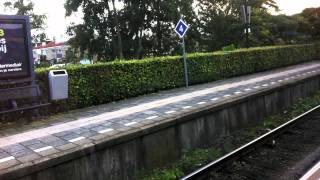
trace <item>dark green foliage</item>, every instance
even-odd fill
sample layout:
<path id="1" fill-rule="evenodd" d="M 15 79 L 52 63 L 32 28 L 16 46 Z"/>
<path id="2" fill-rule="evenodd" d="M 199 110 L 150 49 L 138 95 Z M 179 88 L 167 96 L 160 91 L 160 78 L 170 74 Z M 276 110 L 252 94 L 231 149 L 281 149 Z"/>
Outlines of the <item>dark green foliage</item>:
<path id="1" fill-rule="evenodd" d="M 199 168 L 207 163 L 216 159 L 221 156 L 221 152 L 219 150 L 212 148 L 208 148 L 210 149 L 200 149 L 193 151 L 192 151 L 185 153 L 181 159 L 171 167 L 166 169 L 157 169 L 152 172 L 153 173 L 148 176 L 144 176 L 136 179 L 151 180 L 175 180 L 180 178 L 187 173 L 189 173 L 194 170 L 198 168 Z"/>
<path id="2" fill-rule="evenodd" d="M 236 49 L 236 48 L 234 44 L 233 44 L 226 46 L 222 47 L 223 52 L 224 51 L 228 51 L 226 52 L 231 51 L 237 50 Z"/>
<path id="3" fill-rule="evenodd" d="M 50 67 L 50 62 L 46 60 L 44 60 L 39 63 L 41 64 L 36 64 L 35 67 L 38 68 L 46 68 Z"/>
<path id="4" fill-rule="evenodd" d="M 320 40 L 320 7 L 316 8 L 308 8 L 304 10 L 301 14 L 297 15 L 297 17 L 299 24 L 299 31 L 305 33 L 309 35 L 314 39 Z"/>
<path id="5" fill-rule="evenodd" d="M 82 66 L 76 65 L 67 67 L 69 77 L 69 101 L 56 104 L 58 111 L 73 109 L 91 106 L 128 98 L 154 92 L 161 90 L 170 89 L 184 86 L 183 62 L 179 56 L 171 56 L 140 60 L 121 61 Z M 269 47 L 246 49 L 241 49 L 226 53 L 224 52 L 206 53 L 192 54 L 188 56 L 190 84 L 196 84 L 210 82 L 225 78 L 247 74 L 271 69 L 316 59 L 320 46 L 312 45 L 300 45 L 298 46 L 289 46 Z M 42 88 L 42 93 L 47 94 L 47 69 L 37 69 L 37 77 Z"/>

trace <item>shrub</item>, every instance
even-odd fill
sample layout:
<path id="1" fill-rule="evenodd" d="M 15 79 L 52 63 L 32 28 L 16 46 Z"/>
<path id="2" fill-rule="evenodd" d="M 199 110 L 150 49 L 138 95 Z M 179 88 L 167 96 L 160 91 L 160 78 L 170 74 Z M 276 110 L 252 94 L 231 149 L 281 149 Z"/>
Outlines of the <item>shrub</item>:
<path id="1" fill-rule="evenodd" d="M 236 48 L 234 44 L 233 44 L 226 46 L 222 47 L 222 51 L 232 51 L 236 50 Z"/>
<path id="2" fill-rule="evenodd" d="M 81 66 L 75 65 L 67 67 L 69 78 L 69 100 L 56 103 L 51 107 L 50 111 L 61 111 L 97 105 L 123 99 L 167 89 L 182 87 L 185 85 L 184 79 L 183 60 L 178 56 L 164 57 L 150 58 L 142 60 L 132 60 Z M 298 45 L 294 46 L 279 46 L 244 49 L 240 49 L 230 52 L 198 53 L 189 55 L 188 58 L 190 82 L 191 85 L 215 81 L 220 79 L 263 71 L 276 68 L 308 61 L 318 58 L 319 54 L 320 45 Z M 42 90 L 45 100 L 48 95 L 48 84 L 47 79 L 48 69 L 36 69 L 37 78 Z"/>

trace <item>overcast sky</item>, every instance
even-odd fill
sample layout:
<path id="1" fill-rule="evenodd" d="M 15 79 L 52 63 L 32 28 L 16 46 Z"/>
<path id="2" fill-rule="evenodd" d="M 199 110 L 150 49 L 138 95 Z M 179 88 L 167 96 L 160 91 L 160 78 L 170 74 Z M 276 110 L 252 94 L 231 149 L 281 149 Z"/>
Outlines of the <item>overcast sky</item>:
<path id="1" fill-rule="evenodd" d="M 35 12 L 38 13 L 47 15 L 47 28 L 46 32 L 51 40 L 54 36 L 59 41 L 67 39 L 66 33 L 66 29 L 70 22 L 81 22 L 81 15 L 77 15 L 71 18 L 65 18 L 65 13 L 64 4 L 65 0 L 32 0 L 35 4 Z M 304 9 L 308 7 L 320 7 L 320 0 L 275 0 L 278 4 L 280 8 L 282 13 L 289 15 L 295 14 L 300 12 Z M 4 14 L 1 11 L 0 14 Z"/>
<path id="2" fill-rule="evenodd" d="M 311 7 L 320 7 L 320 0 L 275 0 L 278 4 L 280 8 L 284 14 L 291 15 L 296 14 L 302 12 L 303 9 Z"/>

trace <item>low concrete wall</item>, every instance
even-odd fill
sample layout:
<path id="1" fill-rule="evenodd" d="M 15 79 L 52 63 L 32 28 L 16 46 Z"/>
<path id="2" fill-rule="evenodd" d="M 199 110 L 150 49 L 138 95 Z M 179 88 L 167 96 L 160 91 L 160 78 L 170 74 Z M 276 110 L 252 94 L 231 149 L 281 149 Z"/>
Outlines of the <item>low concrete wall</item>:
<path id="1" fill-rule="evenodd" d="M 133 175 L 144 169 L 148 170 L 156 167 L 160 167 L 179 159 L 183 151 L 213 145 L 220 137 L 228 134 L 235 130 L 257 124 L 261 123 L 265 117 L 279 112 L 285 108 L 288 108 L 300 98 L 310 96 L 320 89 L 320 79 L 319 76 L 298 81 L 253 93 L 248 95 L 209 106 L 186 113 L 173 119 L 169 119 L 156 125 L 151 125 L 140 130 L 131 132 L 126 135 L 120 137 L 116 137 L 112 140 L 89 146 L 80 150 L 72 152 L 66 152 L 65 156 L 61 156 L 42 162 L 36 162 L 31 166 L 19 169 L 3 176 L 3 178 L 10 179 L 35 180 L 60 180 L 64 179 L 73 180 L 92 180 L 133 179 Z"/>

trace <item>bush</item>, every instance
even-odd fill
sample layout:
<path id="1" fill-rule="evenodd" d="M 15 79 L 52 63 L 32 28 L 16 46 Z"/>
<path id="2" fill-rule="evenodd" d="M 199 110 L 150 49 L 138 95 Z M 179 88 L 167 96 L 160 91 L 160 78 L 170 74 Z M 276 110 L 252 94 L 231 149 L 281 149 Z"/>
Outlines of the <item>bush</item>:
<path id="1" fill-rule="evenodd" d="M 233 51 L 237 49 L 234 44 L 230 44 L 232 45 L 222 47 L 222 51 Z"/>
<path id="2" fill-rule="evenodd" d="M 179 56 L 172 57 L 162 57 L 139 60 L 124 61 L 81 66 L 77 65 L 67 67 L 69 78 L 69 100 L 56 103 L 51 107 L 50 111 L 61 111 L 97 105 L 123 99 L 167 89 L 182 87 L 185 85 L 184 78 L 183 61 Z M 320 45 L 298 45 L 296 46 L 280 46 L 268 47 L 245 49 L 241 49 L 226 53 L 224 52 L 190 54 L 188 57 L 190 85 L 215 81 L 225 78 L 263 71 L 271 69 L 313 60 L 319 57 Z M 42 90 L 45 99 L 47 98 L 48 90 L 48 84 L 47 79 L 48 69 L 36 69 L 37 78 Z"/>
<path id="3" fill-rule="evenodd" d="M 50 63 L 47 61 L 41 61 L 40 64 L 36 64 L 35 67 L 38 68 L 43 68 L 50 67 Z"/>

